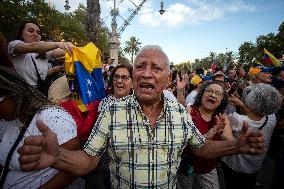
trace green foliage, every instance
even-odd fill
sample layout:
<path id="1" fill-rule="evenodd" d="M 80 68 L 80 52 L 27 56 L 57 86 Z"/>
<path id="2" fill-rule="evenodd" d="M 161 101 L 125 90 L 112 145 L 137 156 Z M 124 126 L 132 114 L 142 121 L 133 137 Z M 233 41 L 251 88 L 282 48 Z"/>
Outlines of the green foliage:
<path id="1" fill-rule="evenodd" d="M 27 7 L 27 2 L 23 0 L 12 0 L 14 1 L 7 0 L 3 0 L 0 4 L 0 10 L 1 14 L 0 21 L 0 30 L 7 39 L 10 40 L 14 38 L 15 36 L 16 31 L 18 27 L 19 23 L 23 22 L 23 20 L 27 20 L 31 17 L 27 14 L 28 5 Z"/>
<path id="2" fill-rule="evenodd" d="M 103 27 L 102 28 L 101 26 L 100 31 L 98 38 L 98 40 L 96 44 L 96 45 L 100 50 L 103 56 L 104 55 L 110 54 L 109 53 L 109 49 L 110 51 L 108 43 L 108 36 L 109 36 L 107 28 Z"/>
<path id="3" fill-rule="evenodd" d="M 131 64 L 129 60 L 126 56 L 123 50 L 123 49 L 120 48 L 119 51 L 118 57 L 119 63 L 118 61 L 119 65 L 121 63 L 127 64 Z"/>
<path id="4" fill-rule="evenodd" d="M 249 42 L 245 42 L 239 46 L 239 63 L 248 68 L 252 65 L 252 60 L 255 58 L 262 63 L 263 63 L 264 52 L 264 48 L 265 48 L 277 58 L 281 58 L 284 53 L 284 40 L 283 36 L 284 30 L 284 21 L 279 27 L 279 32 L 278 34 L 270 33 L 266 35 L 262 35 L 258 37 L 257 36 L 256 43 Z"/>
<path id="5" fill-rule="evenodd" d="M 137 37 L 131 36 L 129 40 L 130 41 L 126 41 L 126 45 L 124 49 L 125 52 L 131 55 L 131 62 L 133 65 L 133 60 L 134 54 L 135 56 L 138 52 L 141 46 L 141 42 L 138 41 L 140 40 L 135 38 Z"/>
<path id="6" fill-rule="evenodd" d="M 238 51 L 239 49 L 239 63 L 243 65 L 249 64 L 250 65 L 253 59 L 257 57 L 254 55 L 258 54 L 256 53 L 256 45 L 251 42 L 245 42 L 239 47 Z"/>
<path id="7" fill-rule="evenodd" d="M 252 64 L 252 60 L 255 58 L 261 62 L 263 62 L 264 48 L 265 48 L 277 58 L 283 57 L 284 53 L 284 23 L 283 21 L 279 28 L 279 33 L 277 34 L 270 33 L 266 35 L 262 35 L 257 38 L 255 43 L 251 42 L 245 42 L 241 44 L 238 50 L 238 54 L 231 51 L 229 52 L 217 54 L 213 52 L 210 52 L 209 56 L 201 59 L 195 59 L 193 63 L 186 62 L 176 65 L 177 69 L 187 69 L 189 64 L 193 71 L 197 68 L 202 68 L 206 69 L 211 68 L 213 61 L 219 67 L 223 67 L 226 62 L 228 67 L 243 67 L 247 70 Z"/>
<path id="8" fill-rule="evenodd" d="M 30 20 L 34 20 L 40 25 L 42 34 L 42 41 L 47 37 L 52 39 L 55 41 L 68 41 L 72 42 L 75 46 L 82 46 L 86 45 L 89 41 L 86 28 L 87 22 L 87 9 L 84 5 L 80 4 L 74 12 L 66 13 L 59 12 L 55 7 L 51 7 L 43 0 L 35 0 L 31 1 L 27 0 L 3 0 L 0 4 L 0 11 L 2 16 L 0 18 L 0 30 L 6 38 L 10 41 L 14 38 L 18 29 L 19 25 L 25 21 Z M 96 45 L 101 51 L 103 55 L 109 52 L 108 37 L 108 31 L 105 27 L 101 27 Z"/>

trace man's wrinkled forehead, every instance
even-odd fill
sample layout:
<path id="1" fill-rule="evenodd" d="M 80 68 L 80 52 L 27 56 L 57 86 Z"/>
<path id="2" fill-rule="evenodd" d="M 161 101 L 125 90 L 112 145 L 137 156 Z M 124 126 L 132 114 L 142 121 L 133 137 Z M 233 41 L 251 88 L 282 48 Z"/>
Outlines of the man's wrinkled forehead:
<path id="1" fill-rule="evenodd" d="M 162 65 L 166 67 L 168 67 L 166 61 L 167 61 L 167 57 L 165 57 L 165 55 L 160 52 L 156 50 L 145 50 L 145 51 L 141 53 L 136 57 L 136 62 L 135 60 L 134 66 L 138 64 L 145 63 L 149 63 Z"/>

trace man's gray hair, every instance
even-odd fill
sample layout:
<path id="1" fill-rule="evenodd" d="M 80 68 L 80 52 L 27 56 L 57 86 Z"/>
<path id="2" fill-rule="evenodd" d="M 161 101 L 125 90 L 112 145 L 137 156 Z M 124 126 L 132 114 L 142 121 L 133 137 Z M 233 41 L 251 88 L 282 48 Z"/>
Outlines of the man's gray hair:
<path id="1" fill-rule="evenodd" d="M 276 113 L 280 108 L 282 101 L 282 97 L 278 90 L 268 84 L 261 83 L 255 85 L 245 99 L 245 105 L 252 110 L 255 114 L 263 116 L 265 115 L 269 115 L 273 113 Z"/>
<path id="2" fill-rule="evenodd" d="M 138 57 L 146 51 L 157 51 L 161 53 L 163 56 L 164 54 L 165 60 L 165 62 L 168 69 L 170 69 L 170 62 L 167 55 L 166 54 L 160 46 L 156 45 L 147 45 L 143 47 L 142 47 L 137 54 L 135 58 L 134 65 L 134 67 L 137 61 Z"/>

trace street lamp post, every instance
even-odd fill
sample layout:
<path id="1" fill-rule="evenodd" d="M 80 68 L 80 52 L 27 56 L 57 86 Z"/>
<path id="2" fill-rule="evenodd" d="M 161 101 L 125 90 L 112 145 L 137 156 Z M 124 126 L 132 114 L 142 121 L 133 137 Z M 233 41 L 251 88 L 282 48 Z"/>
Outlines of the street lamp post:
<path id="1" fill-rule="evenodd" d="M 65 3 L 64 7 L 67 13 L 71 7 L 69 5 L 69 0 L 65 0 L 66 5 Z"/>
<path id="2" fill-rule="evenodd" d="M 160 9 L 159 11 L 160 15 L 163 15 L 165 11 L 164 9 L 164 5 L 163 0 L 161 0 Z"/>

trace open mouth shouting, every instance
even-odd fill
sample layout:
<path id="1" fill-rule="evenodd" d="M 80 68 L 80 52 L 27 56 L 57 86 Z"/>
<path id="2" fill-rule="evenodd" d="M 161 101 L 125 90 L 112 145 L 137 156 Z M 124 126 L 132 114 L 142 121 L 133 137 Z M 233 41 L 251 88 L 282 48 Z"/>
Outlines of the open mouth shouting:
<path id="1" fill-rule="evenodd" d="M 149 83 L 144 82 L 139 84 L 139 88 L 141 89 L 141 92 L 146 93 L 151 93 L 155 87 L 153 87 L 155 86 Z"/>

